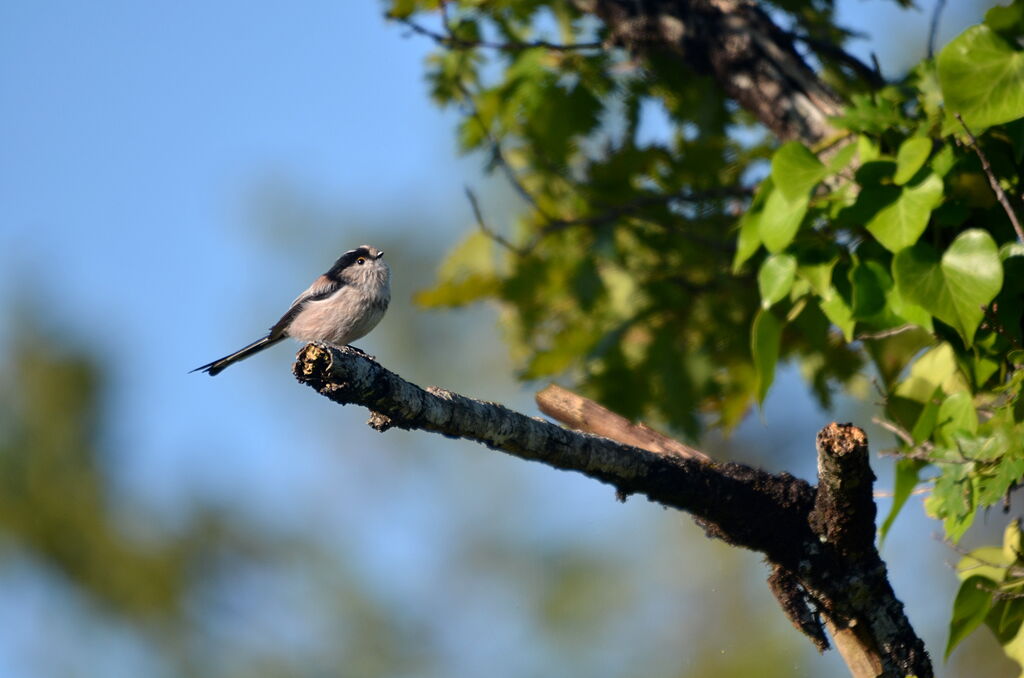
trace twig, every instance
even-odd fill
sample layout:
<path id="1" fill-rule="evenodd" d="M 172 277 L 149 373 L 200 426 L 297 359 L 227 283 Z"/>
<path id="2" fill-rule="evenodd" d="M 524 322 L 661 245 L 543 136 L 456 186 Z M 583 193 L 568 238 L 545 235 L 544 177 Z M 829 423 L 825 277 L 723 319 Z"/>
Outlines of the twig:
<path id="1" fill-rule="evenodd" d="M 877 416 L 872 418 L 872 422 L 884 429 L 889 431 L 898 437 L 909 446 L 914 447 L 916 442 L 907 430 L 895 423 Z"/>
<path id="2" fill-rule="evenodd" d="M 927 58 L 931 60 L 934 56 L 938 30 L 940 19 L 947 0 L 936 0 L 932 13 L 930 21 L 928 42 L 927 49 Z"/>
<path id="3" fill-rule="evenodd" d="M 465 185 L 464 189 L 475 217 L 477 224 L 481 231 L 495 242 L 512 252 L 521 255 L 526 253 L 522 248 L 515 245 L 502 236 L 501 234 L 488 227 L 484 219 L 476 197 L 471 188 Z"/>
<path id="4" fill-rule="evenodd" d="M 565 44 L 555 43 L 542 40 L 518 42 L 497 42 L 482 40 L 469 40 L 457 37 L 449 24 L 445 22 L 447 34 L 434 31 L 407 18 L 399 18 L 398 21 L 409 28 L 412 32 L 432 39 L 439 45 L 453 49 L 464 49 L 485 48 L 511 52 L 537 48 L 555 51 L 573 51 L 603 49 L 607 48 L 601 41 Z"/>
<path id="5" fill-rule="evenodd" d="M 881 70 L 880 63 L 877 56 L 876 52 L 871 52 L 871 57 L 873 68 L 879 79 L 884 82 L 884 77 Z"/>
<path id="6" fill-rule="evenodd" d="M 987 158 L 981 149 L 976 138 L 967 125 L 958 111 L 955 116 L 962 126 L 968 137 L 972 147 L 979 158 L 984 172 L 997 198 L 1007 215 L 1017 235 L 1020 242 L 1024 243 L 1024 231 L 1005 193 L 994 174 Z"/>
<path id="7" fill-rule="evenodd" d="M 456 83 L 470 114 L 479 126 L 490 147 L 494 162 L 501 168 L 507 179 L 522 199 L 530 205 L 549 222 L 553 220 L 540 206 L 535 196 L 524 186 L 517 173 L 511 166 L 504 154 L 500 141 L 496 138 L 484 121 L 479 111 L 473 103 L 473 94 L 461 83 Z"/>
<path id="8" fill-rule="evenodd" d="M 914 329 L 918 327 L 916 324 L 908 323 L 897 327 L 872 333 L 862 333 L 855 336 L 855 340 L 874 340 L 888 338 Z"/>
<path id="9" fill-rule="evenodd" d="M 599 214 L 581 217 L 565 218 L 553 216 L 541 207 L 538 199 L 523 183 L 518 174 L 508 161 L 500 142 L 488 127 L 473 102 L 473 93 L 459 82 L 458 86 L 470 115 L 479 126 L 490 148 L 494 162 L 501 170 L 518 195 L 538 213 L 545 223 L 526 245 L 512 248 L 519 253 L 526 254 L 533 250 L 544 237 L 567 228 L 577 226 L 600 226 L 649 206 L 677 202 L 690 202 L 697 203 L 709 200 L 733 197 L 740 198 L 750 197 L 752 190 L 746 187 L 725 187 L 699 192 L 684 191 L 668 194 L 643 196 L 626 203 L 610 207 Z M 705 240 L 703 244 L 716 244 Z"/>
<path id="10" fill-rule="evenodd" d="M 1009 332 L 1006 328 L 999 320 L 998 315 L 998 304 L 994 301 L 992 304 L 981 306 L 986 320 L 981 324 L 981 329 L 990 329 L 1008 340 L 1013 347 L 1022 348 L 1021 342 Z"/>

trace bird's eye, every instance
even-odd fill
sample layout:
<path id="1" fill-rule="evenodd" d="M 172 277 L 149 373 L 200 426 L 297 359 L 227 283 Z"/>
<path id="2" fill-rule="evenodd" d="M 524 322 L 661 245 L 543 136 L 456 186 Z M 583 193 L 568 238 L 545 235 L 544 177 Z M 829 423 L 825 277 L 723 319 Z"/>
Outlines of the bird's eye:
<path id="1" fill-rule="evenodd" d="M 366 260 L 364 257 L 358 257 L 356 261 L 357 264 L 361 265 L 365 264 Z"/>

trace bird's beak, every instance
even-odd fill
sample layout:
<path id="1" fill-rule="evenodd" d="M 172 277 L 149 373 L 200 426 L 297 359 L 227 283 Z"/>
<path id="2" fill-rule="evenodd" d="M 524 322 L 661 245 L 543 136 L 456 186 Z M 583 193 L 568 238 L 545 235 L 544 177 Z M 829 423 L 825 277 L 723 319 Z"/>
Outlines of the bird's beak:
<path id="1" fill-rule="evenodd" d="M 379 251 L 376 257 L 376 259 L 379 259 L 383 257 L 384 253 L 383 251 Z"/>

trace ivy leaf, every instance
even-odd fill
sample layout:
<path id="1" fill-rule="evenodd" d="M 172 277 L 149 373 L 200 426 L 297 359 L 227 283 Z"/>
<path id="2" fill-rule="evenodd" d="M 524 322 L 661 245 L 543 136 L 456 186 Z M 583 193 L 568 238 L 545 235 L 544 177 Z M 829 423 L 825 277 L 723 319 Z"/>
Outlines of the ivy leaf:
<path id="1" fill-rule="evenodd" d="M 852 341 L 855 324 L 850 304 L 833 285 L 820 297 L 819 306 L 830 322 L 838 327 L 847 341 Z"/>
<path id="2" fill-rule="evenodd" d="M 876 261 L 858 262 L 851 270 L 849 275 L 852 291 L 852 318 L 861 319 L 871 317 L 884 309 L 886 304 L 886 288 L 893 286 L 887 271 Z"/>
<path id="3" fill-rule="evenodd" d="M 867 228 L 878 241 L 891 252 L 895 253 L 914 244 L 926 228 L 931 212 L 942 201 L 944 189 L 942 180 L 934 174 L 929 174 L 927 178 L 914 186 L 905 186 L 897 200 L 879 210 L 867 224 Z"/>
<path id="4" fill-rule="evenodd" d="M 790 244 L 795 236 L 806 214 L 809 200 L 806 194 L 791 201 L 777 188 L 769 194 L 759 221 L 759 229 L 760 239 L 768 250 L 773 253 L 779 253 Z"/>
<path id="5" fill-rule="evenodd" d="M 969 347 L 972 343 L 975 332 L 983 317 L 983 307 L 993 299 L 1002 287 L 1003 273 L 996 244 L 988 233 L 979 229 L 970 229 L 960 234 L 940 258 L 932 247 L 924 242 L 898 252 L 893 261 L 893 274 L 902 296 L 924 308 L 957 331 Z"/>
<path id="6" fill-rule="evenodd" d="M 944 656 L 946 660 L 955 647 L 984 621 L 992 605 L 992 595 L 991 590 L 995 584 L 985 577 L 977 576 L 972 576 L 962 582 L 954 602 L 952 616 L 950 623 L 950 633 Z"/>
<path id="7" fill-rule="evenodd" d="M 782 324 L 770 311 L 762 309 L 757 314 L 752 324 L 751 346 L 756 375 L 756 395 L 758 404 L 762 405 L 768 390 L 772 383 L 780 348 Z"/>
<path id="8" fill-rule="evenodd" d="M 759 206 L 756 211 L 753 204 L 740 219 L 737 246 L 732 265 L 733 272 L 738 273 L 742 266 L 758 249 L 761 245 L 761 238 L 759 232 L 759 224 L 762 211 Z"/>
<path id="9" fill-rule="evenodd" d="M 788 254 L 770 255 L 763 263 L 758 274 L 758 285 L 762 301 L 762 308 L 767 309 L 787 295 L 792 287 L 795 278 L 797 265 L 796 258 Z"/>
<path id="10" fill-rule="evenodd" d="M 836 257 L 820 262 L 816 261 L 810 262 L 805 262 L 802 258 L 797 269 L 798 275 L 809 283 L 813 291 L 820 296 L 825 296 L 832 285 L 832 273 L 838 260 Z"/>
<path id="11" fill-rule="evenodd" d="M 796 201 L 807 196 L 811 189 L 823 178 L 828 174 L 828 170 L 815 155 L 808 150 L 804 145 L 796 141 L 792 141 L 785 144 L 776 151 L 772 160 L 771 174 L 775 185 L 789 201 Z"/>
<path id="12" fill-rule="evenodd" d="M 1003 582 L 1006 577 L 1008 567 L 1014 562 L 1015 557 L 1007 557 L 1002 547 L 992 546 L 985 546 L 973 550 L 962 558 L 956 565 L 956 573 L 961 582 L 978 575 L 997 584 Z"/>
<path id="13" fill-rule="evenodd" d="M 926 512 L 933 517 L 942 519 L 947 538 L 956 543 L 973 523 L 977 508 L 972 479 L 968 465 L 959 463 L 937 464 L 942 472 L 936 480 L 932 493 L 925 501 Z"/>
<path id="14" fill-rule="evenodd" d="M 969 393 L 965 392 L 957 392 L 947 397 L 939 407 L 934 435 L 936 442 L 943 446 L 952 448 L 957 446 L 956 433 L 962 433 L 976 434 L 978 427 L 978 420 L 977 413 Z"/>
<path id="15" fill-rule="evenodd" d="M 960 113 L 968 125 L 977 129 L 1015 120 L 1024 116 L 1024 54 L 988 25 L 978 25 L 969 28 L 948 44 L 940 53 L 937 60 L 940 81 L 947 110 L 953 113 Z"/>
<path id="16" fill-rule="evenodd" d="M 922 403 L 926 403 L 936 396 L 936 389 L 941 389 L 940 393 L 954 393 L 968 388 L 959 370 L 955 353 L 949 343 L 943 342 L 926 352 L 914 362 L 907 377 L 896 387 L 895 394 Z"/>
<path id="17" fill-rule="evenodd" d="M 905 140 L 901 145 L 897 153 L 897 165 L 893 180 L 898 185 L 902 185 L 908 182 L 926 162 L 932 150 L 932 142 L 930 138 L 924 137 L 916 137 Z"/>

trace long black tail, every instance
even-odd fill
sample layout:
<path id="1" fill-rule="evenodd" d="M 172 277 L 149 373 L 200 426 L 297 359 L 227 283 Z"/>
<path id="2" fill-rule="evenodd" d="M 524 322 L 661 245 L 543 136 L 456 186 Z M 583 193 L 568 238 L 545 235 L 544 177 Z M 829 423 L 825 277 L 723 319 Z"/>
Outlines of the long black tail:
<path id="1" fill-rule="evenodd" d="M 197 368 L 190 372 L 202 371 L 207 373 L 212 376 L 216 375 L 232 364 L 249 357 L 283 340 L 286 337 L 282 336 L 275 338 L 268 336 L 258 340 L 239 350 L 227 356 Z"/>

